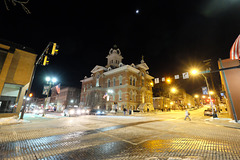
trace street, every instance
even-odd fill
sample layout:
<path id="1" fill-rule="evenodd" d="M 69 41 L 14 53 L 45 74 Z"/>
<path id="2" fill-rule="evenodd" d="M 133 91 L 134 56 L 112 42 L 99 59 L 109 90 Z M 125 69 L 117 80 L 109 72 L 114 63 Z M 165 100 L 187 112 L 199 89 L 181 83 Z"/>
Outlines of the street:
<path id="1" fill-rule="evenodd" d="M 76 117 L 67 117 L 57 116 L 49 118 L 27 114 L 25 115 L 25 119 L 30 122 L 14 125 L 4 125 L 0 126 L 0 159 L 58 159 L 137 159 L 150 160 L 161 159 L 198 159 L 202 160 L 215 159 L 234 159 L 232 160 L 240 159 L 240 129 L 228 127 L 222 125 L 218 125 L 209 121 L 210 117 L 203 117 L 203 110 L 206 108 L 190 111 L 192 121 L 184 120 L 185 115 L 184 111 L 178 111 L 158 113 L 149 113 L 145 114 L 141 113 L 130 116 L 124 116 L 120 113 L 116 115 L 98 116 L 87 115 Z"/>

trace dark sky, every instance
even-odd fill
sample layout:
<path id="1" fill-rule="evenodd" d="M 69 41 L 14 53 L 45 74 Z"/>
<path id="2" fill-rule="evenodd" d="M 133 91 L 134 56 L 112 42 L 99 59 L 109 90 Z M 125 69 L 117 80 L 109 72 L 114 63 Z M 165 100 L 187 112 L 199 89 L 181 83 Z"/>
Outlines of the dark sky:
<path id="1" fill-rule="evenodd" d="M 50 41 L 60 44 L 59 55 L 55 56 L 50 59 L 50 64 L 46 67 L 38 66 L 33 86 L 33 91 L 38 95 L 40 95 L 45 75 L 51 75 L 57 77 L 63 85 L 70 85 L 81 86 L 80 81 L 85 75 L 90 76 L 90 71 L 97 65 L 105 66 L 107 62 L 106 57 L 111 47 L 116 43 L 121 51 L 124 58 L 123 64 L 140 63 L 142 54 L 149 67 L 150 74 L 155 77 L 171 76 L 188 71 L 191 66 L 201 66 L 203 60 L 212 59 L 212 68 L 217 70 L 217 62 L 218 58 L 229 58 L 229 52 L 232 45 L 235 40 L 240 33 L 240 1 L 236 0 L 200 0 L 196 1 L 192 0 L 147 0 L 143 1 L 131 0 L 126 1 L 122 0 L 105 1 L 93 0 L 71 2 L 71 1 L 44 0 L 38 1 L 31 0 L 26 6 L 32 13 L 27 15 L 23 10 L 20 5 L 13 7 L 12 3 L 8 3 L 10 10 L 6 11 L 3 0 L 0 3 L 0 38 L 18 43 L 34 49 L 39 56 Z M 177 84 L 188 90 L 190 93 L 197 92 L 204 83 L 203 78 L 195 79 L 181 80 Z M 216 82 L 216 87 L 219 87 L 219 77 L 216 73 L 213 77 Z M 139 15 L 135 12 L 139 8 Z"/>

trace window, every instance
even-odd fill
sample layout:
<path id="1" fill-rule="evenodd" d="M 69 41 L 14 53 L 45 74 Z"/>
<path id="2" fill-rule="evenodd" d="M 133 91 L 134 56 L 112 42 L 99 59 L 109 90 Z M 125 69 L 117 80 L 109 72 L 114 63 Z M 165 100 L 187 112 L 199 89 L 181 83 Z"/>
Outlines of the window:
<path id="1" fill-rule="evenodd" d="M 23 85 L 9 84 L 5 83 L 3 87 L 3 88 L 0 98 L 0 113 L 15 113 L 16 111 L 17 105 L 16 107 L 17 99 L 17 98 L 21 90 L 22 86 Z"/>
<path id="2" fill-rule="evenodd" d="M 116 78 L 113 78 L 113 88 L 116 84 Z"/>
<path id="3" fill-rule="evenodd" d="M 119 95 L 119 99 L 121 102 L 122 98 L 122 94 L 121 90 L 118 92 Z"/>
<path id="4" fill-rule="evenodd" d="M 119 76 L 119 85 L 122 85 L 122 76 Z"/>
<path id="5" fill-rule="evenodd" d="M 132 100 L 133 94 L 131 90 L 130 93 L 130 102 Z"/>
<path id="6" fill-rule="evenodd" d="M 135 90 L 134 95 L 134 101 L 136 101 L 137 92 Z"/>
<path id="7" fill-rule="evenodd" d="M 110 79 L 108 79 L 107 86 L 108 87 L 110 87 Z"/>
<path id="8" fill-rule="evenodd" d="M 135 83 L 136 79 L 134 77 L 133 82 L 133 86 L 135 86 Z"/>
<path id="9" fill-rule="evenodd" d="M 142 86 L 144 86 L 144 79 L 142 79 Z"/>
<path id="10" fill-rule="evenodd" d="M 112 95 L 112 100 L 115 101 L 115 94 Z"/>
<path id="11" fill-rule="evenodd" d="M 4 63 L 7 56 L 7 51 L 3 50 L 0 49 L 0 74 Z"/>
<path id="12" fill-rule="evenodd" d="M 130 77 L 130 85 L 132 85 L 132 77 Z"/>

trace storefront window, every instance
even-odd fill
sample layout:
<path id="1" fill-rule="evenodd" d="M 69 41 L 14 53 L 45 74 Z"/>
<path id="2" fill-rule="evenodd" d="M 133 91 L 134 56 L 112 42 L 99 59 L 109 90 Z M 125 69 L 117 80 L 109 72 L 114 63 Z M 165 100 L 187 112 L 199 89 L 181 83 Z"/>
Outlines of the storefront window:
<path id="1" fill-rule="evenodd" d="M 22 86 L 21 85 L 11 84 L 4 84 L 4 86 L 2 92 L 0 96 L 0 113 L 12 113 L 16 112 L 17 102 L 17 97 L 18 97 Z"/>

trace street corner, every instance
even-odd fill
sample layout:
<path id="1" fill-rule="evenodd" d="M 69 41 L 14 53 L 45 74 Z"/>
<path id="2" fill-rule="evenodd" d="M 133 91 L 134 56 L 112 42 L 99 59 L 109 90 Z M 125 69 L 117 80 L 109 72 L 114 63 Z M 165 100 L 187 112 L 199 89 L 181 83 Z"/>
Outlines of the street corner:
<path id="1" fill-rule="evenodd" d="M 14 117 L 0 118 L 0 125 L 11 125 L 23 123 L 28 123 L 31 121 L 19 119 L 18 118 L 17 116 L 12 116 Z"/>
<path id="2" fill-rule="evenodd" d="M 230 118 L 207 118 L 209 119 L 205 119 L 205 123 L 214 125 L 219 126 L 220 126 L 236 129 L 240 129 L 240 121 L 236 122 Z"/>

